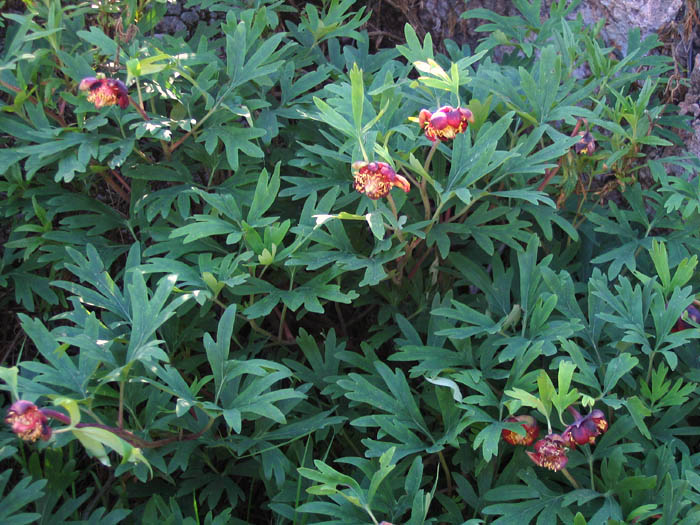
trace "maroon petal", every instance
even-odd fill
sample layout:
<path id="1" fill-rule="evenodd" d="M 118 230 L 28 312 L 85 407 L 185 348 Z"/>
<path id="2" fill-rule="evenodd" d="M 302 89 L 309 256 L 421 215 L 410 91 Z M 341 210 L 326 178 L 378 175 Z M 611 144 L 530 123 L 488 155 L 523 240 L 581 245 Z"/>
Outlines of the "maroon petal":
<path id="1" fill-rule="evenodd" d="M 438 130 L 442 130 L 448 125 L 447 116 L 444 112 L 438 111 L 432 115 L 430 121 L 430 125 L 434 128 Z"/>
<path id="2" fill-rule="evenodd" d="M 455 127 L 459 127 L 462 121 L 462 113 L 458 110 L 452 110 L 446 114 L 447 116 L 447 121 L 449 125 Z"/>

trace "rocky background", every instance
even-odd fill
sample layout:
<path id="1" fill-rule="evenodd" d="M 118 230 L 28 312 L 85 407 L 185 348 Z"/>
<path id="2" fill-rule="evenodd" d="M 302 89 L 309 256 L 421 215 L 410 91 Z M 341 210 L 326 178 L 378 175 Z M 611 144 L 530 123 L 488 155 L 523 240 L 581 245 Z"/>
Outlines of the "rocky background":
<path id="1" fill-rule="evenodd" d="M 587 24 L 592 25 L 604 18 L 606 22 L 601 34 L 608 44 L 614 46 L 624 53 L 626 48 L 628 30 L 637 27 L 641 29 L 642 38 L 653 32 L 657 32 L 665 26 L 684 16 L 686 4 L 696 5 L 697 0 L 582 0 L 569 17 L 574 18 L 580 14 Z M 405 14 L 412 10 L 416 12 L 415 21 L 421 24 L 426 31 L 430 31 L 433 37 L 451 38 L 459 42 L 475 43 L 480 35 L 475 30 L 482 22 L 476 19 L 467 20 L 458 18 L 460 14 L 468 9 L 486 8 L 506 16 L 519 14 L 512 0 L 383 0 L 387 3 L 396 4 Z M 544 0 L 545 11 L 555 0 Z"/>
<path id="2" fill-rule="evenodd" d="M 483 21 L 476 19 L 463 19 L 459 16 L 469 9 L 486 8 L 506 16 L 519 14 L 512 0 L 371 0 L 356 3 L 366 5 L 373 14 L 368 25 L 371 33 L 378 39 L 402 40 L 403 26 L 406 22 L 410 23 L 421 36 L 429 32 L 438 45 L 447 37 L 461 44 L 467 43 L 474 47 L 482 35 L 475 30 Z M 697 13 L 698 0 L 582 0 L 570 16 L 574 18 L 580 14 L 587 24 L 593 24 L 604 18 L 606 22 L 601 34 L 608 44 L 614 46 L 624 53 L 629 29 L 639 27 L 644 37 L 651 33 L 668 30 L 670 25 L 681 27 L 689 17 L 693 27 L 700 22 Z M 198 0 L 168 0 L 167 14 L 156 28 L 156 32 L 173 34 L 179 31 L 192 31 L 200 20 L 209 21 L 226 16 L 224 12 L 198 8 Z M 288 4 L 302 10 L 306 2 L 287 0 Z M 548 8 L 555 0 L 543 0 L 545 13 Z M 688 35 L 678 34 L 685 44 Z"/>
<path id="3" fill-rule="evenodd" d="M 217 19 L 225 19 L 225 13 L 220 11 L 211 11 L 207 9 L 199 9 L 197 6 L 187 7 L 188 5 L 197 3 L 190 0 L 176 0 L 172 1 L 168 1 L 167 13 L 156 27 L 156 33 L 173 34 L 182 31 L 192 32 L 200 21 L 205 21 L 212 22 Z"/>
<path id="4" fill-rule="evenodd" d="M 688 149 L 700 157 L 700 74 L 694 69 L 697 52 L 700 48 L 700 18 L 698 14 L 698 0 L 582 0 L 569 17 L 581 16 L 587 24 L 594 24 L 600 20 L 606 19 L 601 34 L 607 45 L 614 47 L 622 54 L 626 53 L 628 31 L 633 28 L 641 28 L 642 38 L 656 32 L 665 46 L 662 52 L 674 58 L 676 69 L 674 89 L 669 95 L 669 101 L 680 106 L 681 112 L 696 117 L 692 123 L 694 133 L 687 132 L 685 137 Z M 476 30 L 484 20 L 460 18 L 461 14 L 469 9 L 486 8 L 506 16 L 519 14 L 512 0 L 372 0 L 360 3 L 373 12 L 367 28 L 376 47 L 403 43 L 403 25 L 409 22 L 421 37 L 429 32 L 438 48 L 448 38 L 461 45 L 466 43 L 474 49 L 483 35 Z M 156 28 L 156 32 L 171 34 L 182 31 L 192 32 L 200 21 L 213 21 L 226 16 L 224 12 L 199 9 L 197 0 L 169 0 L 167 14 Z M 301 10 L 306 2 L 288 0 L 288 4 Z M 544 0 L 544 14 L 555 0 Z"/>
<path id="5" fill-rule="evenodd" d="M 673 58 L 676 69 L 667 101 L 679 105 L 681 113 L 693 116 L 693 133 L 688 132 L 685 137 L 688 149 L 700 157 L 700 74 L 695 68 L 697 53 L 700 48 L 700 0 L 581 0 L 569 17 L 581 16 L 587 24 L 594 24 L 600 20 L 606 19 L 601 34 L 607 45 L 617 48 L 621 56 L 626 52 L 628 31 L 633 28 L 641 28 L 642 38 L 656 32 L 665 46 L 661 52 Z M 476 30 L 485 21 L 477 19 L 464 19 L 459 16 L 469 9 L 486 8 L 506 16 L 518 15 L 514 0 L 357 0 L 357 7 L 366 6 L 372 13 L 367 29 L 375 47 L 390 46 L 403 43 L 403 26 L 409 22 L 421 38 L 429 31 L 437 48 L 442 48 L 444 39 L 450 39 L 461 45 L 467 43 L 473 50 L 484 35 Z M 226 17 L 225 11 L 199 8 L 200 0 L 167 0 L 167 13 L 155 29 L 156 34 L 192 33 L 200 22 L 215 22 Z M 6 0 L 0 11 L 24 12 L 23 0 Z M 518 0 L 522 2 L 543 2 L 545 14 L 553 2 L 570 2 L 570 0 Z M 287 4 L 300 13 L 307 2 L 299 0 L 286 0 Z M 0 24 L 0 54 L 5 28 Z"/>

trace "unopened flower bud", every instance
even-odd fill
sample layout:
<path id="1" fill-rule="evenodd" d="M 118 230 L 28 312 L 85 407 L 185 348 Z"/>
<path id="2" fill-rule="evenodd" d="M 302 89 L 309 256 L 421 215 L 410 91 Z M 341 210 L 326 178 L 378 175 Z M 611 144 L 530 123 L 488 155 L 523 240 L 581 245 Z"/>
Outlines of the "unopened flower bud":
<path id="1" fill-rule="evenodd" d="M 568 446 L 573 448 L 577 445 L 594 444 L 596 437 L 607 431 L 608 427 L 608 423 L 602 411 L 597 409 L 593 410 L 586 416 L 581 416 L 573 407 L 569 407 L 569 411 L 576 417 L 575 421 L 567 427 L 561 435 Z"/>

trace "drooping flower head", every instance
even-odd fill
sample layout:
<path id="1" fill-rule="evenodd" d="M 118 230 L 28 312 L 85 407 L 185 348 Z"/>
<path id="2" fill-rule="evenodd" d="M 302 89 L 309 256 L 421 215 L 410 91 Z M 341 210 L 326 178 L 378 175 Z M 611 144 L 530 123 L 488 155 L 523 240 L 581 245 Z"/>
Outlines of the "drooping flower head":
<path id="1" fill-rule="evenodd" d="M 19 400 L 12 404 L 4 421 L 12 427 L 12 431 L 25 441 L 35 442 L 37 439 L 48 440 L 51 435 L 51 429 L 47 423 L 48 418 L 39 410 L 35 404 L 25 400 Z"/>
<path id="2" fill-rule="evenodd" d="M 382 162 L 371 162 L 357 161 L 352 164 L 354 179 L 353 185 L 355 190 L 366 195 L 370 198 L 375 200 L 386 196 L 394 186 L 401 188 L 407 194 L 410 190 L 410 183 L 402 176 L 397 174 L 389 164 Z"/>
<path id="3" fill-rule="evenodd" d="M 549 434 L 543 439 L 536 442 L 534 446 L 535 452 L 527 451 L 528 455 L 533 462 L 539 466 L 555 471 L 559 471 L 565 467 L 568 461 L 567 453 L 568 449 L 567 445 L 562 436 L 555 434 Z"/>
<path id="4" fill-rule="evenodd" d="M 521 445 L 530 446 L 539 435 L 539 428 L 534 418 L 528 415 L 521 415 L 507 418 L 505 422 L 521 423 L 525 431 L 525 435 L 521 435 L 513 431 L 506 429 L 502 429 L 502 437 L 504 440 L 512 445 Z"/>
<path id="5" fill-rule="evenodd" d="M 469 123 L 474 123 L 474 118 L 472 113 L 469 109 L 463 108 L 454 108 L 450 106 L 443 106 L 433 113 L 423 108 L 419 114 L 419 125 L 425 129 L 425 136 L 433 142 L 452 139 L 459 133 L 464 132 L 467 128 Z"/>
<path id="6" fill-rule="evenodd" d="M 125 109 L 129 104 L 129 98 L 127 89 L 124 83 L 118 79 L 89 77 L 83 79 L 79 85 L 79 91 L 87 91 L 87 100 L 95 105 L 96 108 L 118 104 L 120 108 Z"/>
<path id="7" fill-rule="evenodd" d="M 687 318 L 691 320 L 697 324 L 700 324 L 700 310 L 691 304 L 686 309 L 683 316 L 680 318 L 678 320 L 674 326 L 671 331 L 676 332 L 692 328 L 692 326 L 683 318 L 687 313 Z"/>
<path id="8" fill-rule="evenodd" d="M 596 146 L 595 140 L 593 136 L 589 131 L 582 132 L 584 131 L 578 133 L 580 138 L 578 142 L 573 146 L 577 154 L 591 155 L 595 152 Z"/>
<path id="9" fill-rule="evenodd" d="M 565 429 L 561 436 L 569 447 L 573 448 L 577 445 L 590 444 L 594 444 L 596 437 L 608 430 L 608 423 L 602 411 L 597 409 L 593 410 L 587 415 L 583 416 L 571 406 L 567 408 L 575 416 L 575 421 Z"/>

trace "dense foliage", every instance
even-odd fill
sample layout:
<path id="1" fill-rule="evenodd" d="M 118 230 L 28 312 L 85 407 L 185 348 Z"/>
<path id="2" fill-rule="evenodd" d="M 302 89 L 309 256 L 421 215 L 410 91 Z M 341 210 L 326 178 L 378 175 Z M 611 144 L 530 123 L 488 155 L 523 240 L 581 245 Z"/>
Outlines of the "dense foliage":
<path id="1" fill-rule="evenodd" d="M 190 0 L 189 4 L 223 14 L 188 34 L 154 35 L 167 4 L 145 0 L 76 2 L 33 0 L 23 13 L 4 13 L 5 40 L 0 61 L 0 183 L 4 244 L 0 274 L 4 309 L 18 314 L 21 331 L 0 369 L 8 416 L 0 432 L 1 523 L 389 523 L 695 524 L 700 521 L 699 431 L 700 331 L 694 306 L 700 219 L 699 159 L 684 157 L 679 132 L 689 127 L 663 92 L 674 65 L 655 51 L 659 40 L 632 31 L 625 56 L 603 45 L 596 28 L 565 18 L 577 2 L 555 1 L 543 24 L 540 0 L 514 0 L 521 17 L 503 17 L 479 8 L 464 15 L 485 20 L 483 41 L 475 50 L 446 41 L 440 54 L 407 24 L 403 46 L 376 49 L 363 28 L 370 14 L 350 0 L 307 3 L 301 13 L 281 0 Z"/>

